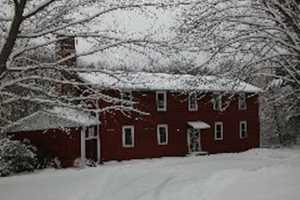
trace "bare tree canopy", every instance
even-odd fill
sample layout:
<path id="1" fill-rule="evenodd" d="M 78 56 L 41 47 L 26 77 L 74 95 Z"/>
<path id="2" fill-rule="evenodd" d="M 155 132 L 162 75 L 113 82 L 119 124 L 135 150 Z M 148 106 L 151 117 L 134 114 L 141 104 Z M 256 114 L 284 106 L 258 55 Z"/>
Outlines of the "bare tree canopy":
<path id="1" fill-rule="evenodd" d="M 77 80 L 74 76 L 74 72 L 102 71 L 98 69 L 69 65 L 68 61 L 72 61 L 78 57 L 83 56 L 113 48 L 128 45 L 129 48 L 152 46 L 152 47 L 167 46 L 163 41 L 155 41 L 149 37 L 139 38 L 133 38 L 123 37 L 119 34 L 115 34 L 113 30 L 93 31 L 88 24 L 97 20 L 101 21 L 101 17 L 119 10 L 129 10 L 136 9 L 143 10 L 149 7 L 156 8 L 166 8 L 172 6 L 180 5 L 185 3 L 173 1 L 144 1 L 142 2 L 133 0 L 115 1 L 76 0 L 72 1 L 64 0 L 2 0 L 0 14 L 0 131 L 6 126 L 12 123 L 17 119 L 25 116 L 41 104 L 50 105 L 56 105 L 77 108 L 82 108 L 81 102 L 94 101 L 101 99 L 108 102 L 112 102 L 114 106 L 104 109 L 124 109 L 120 103 L 120 100 L 100 93 L 99 91 L 95 91 L 88 85 Z M 67 55 L 58 57 L 55 53 L 56 45 L 63 41 L 67 40 L 72 37 L 94 38 L 95 43 L 92 50 L 79 54 L 75 52 L 71 52 Z M 72 88 L 66 93 L 61 93 L 60 89 L 63 85 Z M 93 108 L 93 112 L 102 112 L 103 110 Z M 93 12 L 86 11 L 85 9 L 93 7 Z M 73 91 L 80 90 L 80 95 Z"/>
<path id="2" fill-rule="evenodd" d="M 253 77 L 262 76 L 269 80 L 270 86 L 275 83 L 290 88 L 276 97 L 277 101 L 280 99 L 290 99 L 288 110 L 293 112 L 293 115 L 299 115 L 300 81 L 300 2 L 297 0 L 237 0 L 200 0 L 188 9 L 183 15 L 184 22 L 180 28 L 179 33 L 181 41 L 189 44 L 193 51 L 209 51 L 211 56 L 206 64 L 210 64 L 214 62 L 226 62 L 230 61 L 236 64 L 227 72 L 231 75 L 234 69 L 242 79 L 253 79 Z"/>

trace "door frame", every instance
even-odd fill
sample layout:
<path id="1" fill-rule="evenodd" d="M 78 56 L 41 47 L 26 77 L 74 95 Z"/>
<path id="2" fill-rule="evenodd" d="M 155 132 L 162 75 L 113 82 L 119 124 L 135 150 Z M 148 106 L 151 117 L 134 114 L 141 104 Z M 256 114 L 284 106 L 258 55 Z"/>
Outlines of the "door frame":
<path id="1" fill-rule="evenodd" d="M 96 150 L 95 150 L 97 154 L 97 162 L 99 162 L 100 155 L 99 148 L 99 135 L 98 128 L 95 126 L 87 127 L 83 126 L 85 127 L 81 127 L 80 140 L 80 154 L 81 162 L 83 166 L 85 165 L 86 155 L 86 149 L 87 141 L 92 140 L 97 140 L 96 144 L 97 146 Z M 86 137 L 86 131 L 89 129 L 87 128 L 92 128 L 94 129 L 94 133 L 96 133 L 96 135 L 92 136 Z"/>
<path id="2" fill-rule="evenodd" d="M 190 131 L 197 131 L 198 133 L 198 141 L 197 139 L 199 146 L 199 150 L 194 152 L 200 152 L 202 151 L 201 142 L 201 129 L 195 129 L 191 127 L 190 127 L 188 128 L 187 129 L 187 141 L 188 149 L 188 153 L 193 153 L 193 151 L 191 149 L 191 142 Z"/>
<path id="3" fill-rule="evenodd" d="M 89 143 L 88 141 L 92 141 L 92 140 L 94 141 L 96 146 L 95 145 L 95 150 L 93 147 L 92 150 L 94 155 L 95 152 L 95 157 L 93 156 L 93 158 L 88 158 L 94 160 L 96 162 L 98 162 L 98 138 L 97 127 L 95 126 L 89 126 L 91 127 L 86 127 L 86 137 L 85 135 L 86 149 Z M 88 152 L 86 152 L 86 159 L 88 156 Z"/>

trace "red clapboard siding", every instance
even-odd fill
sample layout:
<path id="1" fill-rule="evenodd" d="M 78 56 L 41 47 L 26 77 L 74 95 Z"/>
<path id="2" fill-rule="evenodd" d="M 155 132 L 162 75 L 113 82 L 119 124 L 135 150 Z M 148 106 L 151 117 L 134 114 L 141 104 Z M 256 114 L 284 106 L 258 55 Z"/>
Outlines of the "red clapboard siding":
<path id="1" fill-rule="evenodd" d="M 42 131 L 28 131 L 20 132 L 12 134 L 14 140 L 15 139 L 22 140 L 26 138 L 30 140 L 31 144 L 33 144 L 38 150 L 46 155 L 50 155 L 57 156 L 60 161 L 61 161 L 62 167 L 68 167 L 73 165 L 74 160 L 80 156 L 80 129 L 71 128 L 69 132 L 65 132 L 60 129 L 50 129 L 46 131 L 40 130 Z"/>
<path id="2" fill-rule="evenodd" d="M 144 116 L 134 113 L 127 117 L 120 112 L 115 112 L 103 113 L 101 116 L 101 155 L 103 160 L 120 160 L 138 158 L 147 158 L 165 156 L 180 156 L 188 153 L 187 142 L 187 122 L 200 120 L 210 124 L 211 128 L 206 130 L 202 130 L 201 139 L 202 149 L 210 153 L 231 152 L 237 152 L 242 151 L 259 146 L 259 127 L 258 104 L 258 96 L 253 96 L 247 99 L 247 110 L 239 110 L 237 98 L 231 102 L 230 106 L 224 112 L 220 112 L 212 110 L 211 96 L 210 94 L 198 101 L 198 111 L 194 112 L 188 111 L 187 95 L 181 95 L 177 93 L 167 93 L 167 112 L 156 112 L 156 99 L 155 92 L 133 92 L 134 99 L 138 102 L 137 108 L 151 115 Z M 122 147 L 122 125 L 133 125 L 135 129 L 135 146 L 132 148 L 126 148 Z M 156 126 L 159 124 L 168 124 L 169 140 L 168 145 L 158 145 L 157 141 Z M 222 120 L 224 128 L 224 139 L 221 141 L 214 141 L 214 123 Z M 239 134 L 239 122 L 244 120 L 248 122 L 248 138 L 244 139 L 240 139 Z M 108 94 L 113 95 L 119 95 L 114 91 L 109 91 Z M 106 106 L 108 105 L 100 101 L 100 106 Z"/>

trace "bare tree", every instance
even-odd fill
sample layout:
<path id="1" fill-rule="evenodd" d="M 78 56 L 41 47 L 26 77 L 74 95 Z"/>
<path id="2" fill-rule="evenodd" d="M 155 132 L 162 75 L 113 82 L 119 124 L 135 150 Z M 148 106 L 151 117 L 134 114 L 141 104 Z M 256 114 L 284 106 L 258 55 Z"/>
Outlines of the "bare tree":
<path id="1" fill-rule="evenodd" d="M 293 119 L 299 122 L 300 108 L 300 2 L 297 0 L 235 0 L 202 0 L 197 2 L 187 10 L 183 15 L 184 22 L 180 28 L 179 32 L 180 40 L 188 43 L 191 48 L 195 51 L 206 51 L 210 52 L 210 57 L 204 65 L 229 61 L 234 63 L 233 67 L 228 69 L 225 74 L 232 76 L 238 76 L 243 79 L 254 80 L 258 80 L 257 77 L 263 77 L 266 83 L 265 87 L 270 88 L 276 83 L 277 87 L 281 88 L 280 92 L 270 93 L 267 100 L 268 104 L 276 106 L 278 111 L 278 105 L 284 105 L 285 109 L 281 111 L 286 112 L 285 119 L 280 120 L 288 120 Z"/>
<path id="2" fill-rule="evenodd" d="M 15 122 L 15 119 L 26 116 L 26 114 L 22 114 L 26 108 L 42 105 L 52 105 L 64 106 L 83 109 L 95 112 L 101 112 L 112 109 L 120 110 L 124 109 L 119 99 L 105 95 L 98 91 L 94 90 L 91 86 L 76 79 L 76 72 L 93 72 L 97 71 L 107 73 L 106 71 L 94 68 L 90 68 L 70 65 L 71 61 L 78 57 L 91 54 L 120 46 L 133 48 L 133 46 L 139 47 L 152 45 L 154 47 L 167 45 L 162 42 L 157 42 L 149 37 L 139 38 L 128 38 L 116 33 L 112 30 L 93 31 L 89 25 L 96 20 L 101 20 L 105 15 L 113 13 L 119 10 L 138 9 L 142 10 L 148 7 L 155 7 L 164 8 L 186 3 L 174 3 L 174 1 L 142 2 L 137 1 L 77 0 L 70 1 L 66 0 L 2 0 L 0 4 L 1 9 L 0 12 L 0 132 L 4 130 L 6 126 Z M 56 44 L 69 39 L 71 37 L 75 37 L 94 38 L 94 48 L 87 52 L 79 54 L 75 52 L 71 52 L 60 57 L 52 54 L 56 48 Z M 84 107 L 84 103 L 91 101 L 98 101 L 99 99 L 110 102 L 112 106 L 100 109 Z M 88 7 L 94 7 L 93 12 L 82 12 Z M 68 92 L 60 92 L 61 88 L 67 88 Z M 18 113 L 20 115 L 12 117 Z"/>

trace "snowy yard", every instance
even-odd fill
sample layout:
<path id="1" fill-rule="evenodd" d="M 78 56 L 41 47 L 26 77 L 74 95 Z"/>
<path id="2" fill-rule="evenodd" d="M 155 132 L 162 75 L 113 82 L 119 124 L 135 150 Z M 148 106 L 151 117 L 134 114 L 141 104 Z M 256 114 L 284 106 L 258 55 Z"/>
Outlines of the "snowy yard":
<path id="1" fill-rule="evenodd" d="M 103 166 L 95 168 L 89 168 L 82 170 L 71 169 L 61 170 L 46 170 L 32 174 L 16 176 L 4 178 L 0 178 L 0 200 L 7 200 L 115 200 L 119 199 L 126 200 L 141 200 L 145 199 L 152 200 L 161 200 L 175 199 L 182 200 L 186 199 L 191 200 L 261 200 L 300 200 L 300 148 L 294 149 L 257 149 L 242 153 L 236 154 L 222 154 L 209 156 L 178 158 L 167 158 L 148 160 L 136 160 L 117 163 L 113 162 L 107 163 Z"/>

